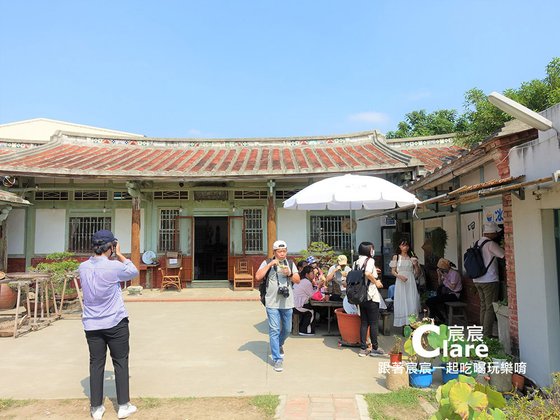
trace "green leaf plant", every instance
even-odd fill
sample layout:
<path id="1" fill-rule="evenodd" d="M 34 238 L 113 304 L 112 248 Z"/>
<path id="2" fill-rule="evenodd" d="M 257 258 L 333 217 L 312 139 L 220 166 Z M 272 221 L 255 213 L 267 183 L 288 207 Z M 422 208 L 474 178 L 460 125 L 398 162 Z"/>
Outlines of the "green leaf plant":
<path id="1" fill-rule="evenodd" d="M 477 383 L 475 379 L 464 375 L 459 375 L 458 379 L 454 379 L 439 387 L 436 392 L 436 399 L 439 405 L 438 410 L 430 419 L 449 419 L 507 419 L 504 413 L 501 409 L 507 404 L 502 394 L 494 390 L 490 387 Z"/>

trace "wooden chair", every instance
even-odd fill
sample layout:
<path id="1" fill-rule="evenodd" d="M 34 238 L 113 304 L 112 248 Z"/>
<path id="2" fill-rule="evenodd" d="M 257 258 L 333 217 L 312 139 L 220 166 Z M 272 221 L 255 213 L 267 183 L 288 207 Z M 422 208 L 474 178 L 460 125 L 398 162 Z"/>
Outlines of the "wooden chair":
<path id="1" fill-rule="evenodd" d="M 254 287 L 254 276 L 253 267 L 249 270 L 249 265 L 247 259 L 241 259 L 234 265 L 233 290 L 252 290 Z"/>
<path id="2" fill-rule="evenodd" d="M 161 291 L 171 286 L 176 287 L 179 292 L 181 289 L 182 257 L 180 253 L 176 252 L 167 252 L 165 256 L 163 267 L 160 267 L 159 270 L 162 275 Z"/>

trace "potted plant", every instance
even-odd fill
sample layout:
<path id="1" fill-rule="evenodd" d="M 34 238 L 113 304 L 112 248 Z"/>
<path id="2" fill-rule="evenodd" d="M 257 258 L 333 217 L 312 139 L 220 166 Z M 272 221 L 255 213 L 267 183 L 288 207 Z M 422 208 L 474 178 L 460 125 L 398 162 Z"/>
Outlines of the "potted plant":
<path id="1" fill-rule="evenodd" d="M 402 338 L 396 335 L 394 335 L 394 343 L 389 352 L 390 360 L 390 365 L 394 365 L 402 363 L 402 355 L 403 345 Z"/>
<path id="2" fill-rule="evenodd" d="M 495 311 L 498 323 L 498 335 L 501 342 L 506 352 L 509 353 L 511 352 L 511 346 L 509 326 L 509 309 L 507 300 L 503 300 L 498 302 L 493 302 L 494 311 Z"/>
<path id="3" fill-rule="evenodd" d="M 423 324 L 432 323 L 434 321 L 429 318 L 425 318 L 420 321 L 417 320 L 415 315 L 409 317 L 410 326 L 405 326 L 405 336 L 407 338 L 404 344 L 404 350 L 408 356 L 408 362 L 414 365 L 419 365 L 419 369 L 413 369 L 408 372 L 410 385 L 419 388 L 425 388 L 431 386 L 433 378 L 434 369 L 430 360 L 420 359 L 412 344 L 412 340 L 413 336 L 416 332 L 414 330 Z M 428 340 L 429 335 L 436 333 L 430 332 L 427 334 L 423 334 L 421 340 L 423 348 L 433 350 Z"/>
<path id="4" fill-rule="evenodd" d="M 487 373 L 487 377 L 490 385 L 500 392 L 508 392 L 512 390 L 512 372 L 507 368 L 513 360 L 512 356 L 506 353 L 500 341 L 492 338 L 487 338 L 484 340 L 488 347 L 488 356 L 486 361 L 490 366 Z"/>
<path id="5" fill-rule="evenodd" d="M 66 288 L 64 291 L 65 280 L 72 278 L 77 270 L 80 263 L 72 252 L 57 252 L 47 255 L 47 256 L 45 261 L 37 264 L 35 267 L 31 267 L 30 270 L 46 273 L 50 274 L 54 287 L 56 297 L 61 299 L 63 291 L 65 300 L 76 299 L 78 291 L 74 288 L 69 286 L 67 281 Z"/>

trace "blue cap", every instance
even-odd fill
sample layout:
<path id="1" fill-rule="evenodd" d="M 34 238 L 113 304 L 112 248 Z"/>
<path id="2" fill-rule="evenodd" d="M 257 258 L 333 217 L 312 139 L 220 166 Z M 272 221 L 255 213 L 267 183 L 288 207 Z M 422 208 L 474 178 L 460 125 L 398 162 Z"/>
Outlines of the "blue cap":
<path id="1" fill-rule="evenodd" d="M 117 240 L 114 236 L 112 232 L 108 230 L 100 230 L 96 232 L 95 232 L 92 237 L 92 244 L 95 246 L 104 245 L 104 244 L 113 242 Z"/>
<path id="2" fill-rule="evenodd" d="M 317 261 L 314 256 L 308 256 L 306 260 L 308 264 L 312 264 L 316 262 L 317 262 Z"/>

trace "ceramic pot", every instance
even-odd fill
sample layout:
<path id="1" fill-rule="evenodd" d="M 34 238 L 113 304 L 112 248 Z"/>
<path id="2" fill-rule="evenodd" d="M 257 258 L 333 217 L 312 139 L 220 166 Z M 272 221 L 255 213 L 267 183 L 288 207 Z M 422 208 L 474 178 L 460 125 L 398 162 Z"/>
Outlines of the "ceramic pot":
<path id="1" fill-rule="evenodd" d="M 522 375 L 515 373 L 513 373 L 512 376 L 512 383 L 515 388 L 520 391 L 522 391 L 524 389 L 525 381 L 525 377 Z"/>
<path id="2" fill-rule="evenodd" d="M 17 299 L 17 292 L 11 289 L 8 284 L 0 284 L 0 309 L 12 309 L 15 307 Z"/>
<path id="3" fill-rule="evenodd" d="M 337 319 L 338 327 L 340 333 L 343 341 L 347 344 L 360 344 L 360 319 L 359 315 L 353 314 L 347 314 L 342 308 L 335 309 L 335 314 Z"/>
<path id="4" fill-rule="evenodd" d="M 389 354 L 390 358 L 390 365 L 396 365 L 402 363 L 402 353 L 391 353 Z"/>

